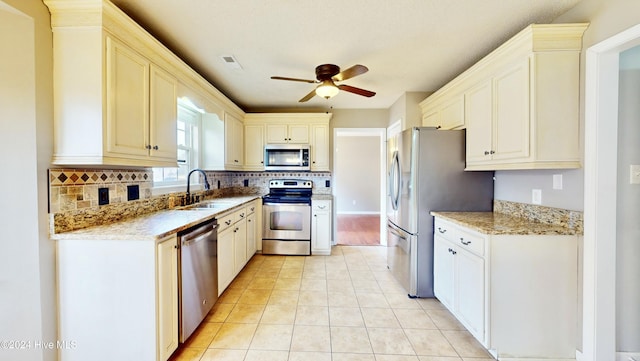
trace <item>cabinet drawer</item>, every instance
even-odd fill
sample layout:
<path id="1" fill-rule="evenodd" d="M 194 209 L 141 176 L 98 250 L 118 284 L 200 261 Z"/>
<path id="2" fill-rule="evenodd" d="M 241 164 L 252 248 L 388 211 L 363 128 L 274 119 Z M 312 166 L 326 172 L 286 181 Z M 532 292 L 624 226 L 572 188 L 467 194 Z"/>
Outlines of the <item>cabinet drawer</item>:
<path id="1" fill-rule="evenodd" d="M 230 212 L 218 217 L 217 217 L 219 228 L 219 232 L 231 226 L 236 221 L 235 216 L 235 212 Z"/>
<path id="2" fill-rule="evenodd" d="M 434 225 L 434 233 L 449 241 L 457 244 L 458 240 L 457 233 L 457 228 L 453 225 L 449 223 L 436 218 Z"/>
<path id="3" fill-rule="evenodd" d="M 250 203 L 246 206 L 246 214 L 247 216 L 254 213 L 257 207 L 257 205 L 256 201 L 254 201 Z"/>
<path id="4" fill-rule="evenodd" d="M 484 237 L 474 234 L 466 232 L 460 229 L 457 229 L 455 243 L 460 247 L 480 256 L 484 256 L 484 244 L 485 240 Z"/>

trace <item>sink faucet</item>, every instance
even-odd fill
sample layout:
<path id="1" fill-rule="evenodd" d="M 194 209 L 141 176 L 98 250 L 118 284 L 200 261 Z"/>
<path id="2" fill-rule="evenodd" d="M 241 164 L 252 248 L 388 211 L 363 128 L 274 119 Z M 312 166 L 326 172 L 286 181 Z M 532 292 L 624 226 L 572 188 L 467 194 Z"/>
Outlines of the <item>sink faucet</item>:
<path id="1" fill-rule="evenodd" d="M 204 179 L 204 186 L 205 190 L 209 190 L 210 186 L 207 180 L 206 173 L 202 170 L 197 168 L 192 170 L 188 173 L 187 180 L 186 200 L 187 204 L 191 204 L 190 187 L 190 180 L 191 174 L 197 171 L 197 172 L 201 173 Z"/>

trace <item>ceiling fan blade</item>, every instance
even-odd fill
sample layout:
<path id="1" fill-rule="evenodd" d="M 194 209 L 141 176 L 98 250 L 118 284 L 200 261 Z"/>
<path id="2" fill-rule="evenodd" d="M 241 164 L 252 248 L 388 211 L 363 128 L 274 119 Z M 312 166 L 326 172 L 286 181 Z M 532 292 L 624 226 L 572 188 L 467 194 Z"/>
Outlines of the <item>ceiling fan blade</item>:
<path id="1" fill-rule="evenodd" d="M 318 81 L 312 80 L 303 79 L 295 78 L 284 77 L 276 76 L 272 76 L 271 79 L 280 80 L 295 81 L 309 83 L 315 83 Z"/>
<path id="2" fill-rule="evenodd" d="M 333 76 L 332 79 L 335 81 L 341 81 L 346 80 L 359 75 L 366 73 L 369 69 L 365 66 L 357 64 L 347 69 L 346 69 L 339 73 Z"/>
<path id="3" fill-rule="evenodd" d="M 306 96 L 299 100 L 299 102 L 306 102 L 315 96 L 316 94 L 315 87 L 311 92 L 306 95 Z"/>
<path id="4" fill-rule="evenodd" d="M 338 89 L 349 92 L 363 96 L 367 97 L 371 97 L 375 95 L 376 93 L 374 92 L 359 88 L 354 87 L 347 85 L 341 84 L 343 85 L 338 85 Z"/>

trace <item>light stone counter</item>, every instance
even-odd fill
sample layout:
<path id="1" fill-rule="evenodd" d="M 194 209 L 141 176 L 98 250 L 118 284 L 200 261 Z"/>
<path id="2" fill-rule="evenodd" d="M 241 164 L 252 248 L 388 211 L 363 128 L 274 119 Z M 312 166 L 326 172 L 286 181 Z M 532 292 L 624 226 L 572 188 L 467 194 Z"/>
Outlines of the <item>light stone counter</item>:
<path id="1" fill-rule="evenodd" d="M 505 214 L 493 212 L 431 212 L 432 215 L 479 232 L 484 234 L 493 235 L 581 235 L 583 231 L 579 228 L 556 224 L 550 224 L 519 217 L 515 217 Z"/>
<path id="2" fill-rule="evenodd" d="M 75 239 L 90 240 L 160 240 L 168 235 L 178 232 L 213 218 L 230 210 L 260 197 L 256 196 L 245 196 L 216 198 L 216 200 L 230 204 L 226 207 L 207 209 L 183 209 L 175 208 L 171 210 L 164 210 L 138 217 L 118 222 L 61 233 L 52 234 L 50 239 L 57 240 Z"/>

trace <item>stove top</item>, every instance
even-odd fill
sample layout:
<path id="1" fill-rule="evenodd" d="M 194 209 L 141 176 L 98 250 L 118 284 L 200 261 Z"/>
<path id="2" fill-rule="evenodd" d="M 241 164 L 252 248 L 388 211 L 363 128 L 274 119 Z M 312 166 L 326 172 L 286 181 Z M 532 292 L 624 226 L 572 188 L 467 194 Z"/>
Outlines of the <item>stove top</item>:
<path id="1" fill-rule="evenodd" d="M 275 203 L 292 204 L 296 203 L 311 204 L 311 198 L 312 194 L 313 182 L 308 180 L 286 179 L 275 179 L 270 181 L 269 194 L 263 196 L 263 203 Z"/>

